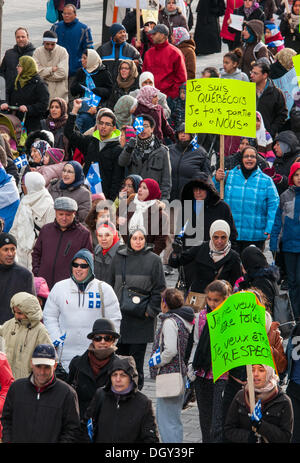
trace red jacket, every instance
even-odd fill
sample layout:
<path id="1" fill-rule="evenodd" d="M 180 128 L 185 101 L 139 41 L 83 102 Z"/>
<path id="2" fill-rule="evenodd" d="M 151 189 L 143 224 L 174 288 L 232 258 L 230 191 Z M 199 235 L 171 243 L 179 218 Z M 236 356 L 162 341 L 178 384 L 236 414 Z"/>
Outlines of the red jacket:
<path id="1" fill-rule="evenodd" d="M 85 248 L 93 253 L 93 249 L 90 232 L 84 226 L 77 222 L 75 222 L 65 231 L 62 232 L 56 221 L 43 226 L 33 249 L 32 258 L 32 271 L 35 276 L 43 277 L 47 281 L 50 291 L 55 283 L 62 280 L 70 277 L 70 268 L 73 257 L 79 250 Z"/>
<path id="2" fill-rule="evenodd" d="M 161 44 L 156 44 L 144 54 L 144 58 L 142 71 L 152 72 L 155 80 L 155 87 L 168 96 L 168 97 L 175 98 L 179 96 L 179 88 L 183 83 L 187 81 L 187 74 L 184 56 L 178 48 L 171 44 L 167 41 Z"/>
<path id="3" fill-rule="evenodd" d="M 242 6 L 243 4 L 243 0 L 227 0 L 227 4 L 224 17 L 220 36 L 224 39 L 231 41 L 235 41 L 235 34 L 230 33 L 228 30 L 228 23 L 227 23 L 230 18 L 230 14 L 233 14 L 234 9 L 236 9 Z"/>
<path id="4" fill-rule="evenodd" d="M 11 368 L 7 359 L 5 355 L 1 351 L 0 353 L 0 416 L 1 418 L 4 404 L 6 397 L 6 395 L 11 384 L 14 380 L 14 379 Z M 2 437 L 2 429 L 1 420 L 0 423 L 0 440 Z"/>

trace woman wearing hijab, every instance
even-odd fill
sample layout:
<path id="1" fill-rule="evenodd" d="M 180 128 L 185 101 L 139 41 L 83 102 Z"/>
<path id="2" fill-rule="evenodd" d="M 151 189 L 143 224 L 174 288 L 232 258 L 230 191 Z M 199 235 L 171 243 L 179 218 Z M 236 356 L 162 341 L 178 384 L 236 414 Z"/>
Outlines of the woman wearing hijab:
<path id="1" fill-rule="evenodd" d="M 187 30 L 189 29 L 186 20 L 186 16 L 182 14 L 182 11 L 178 0 L 165 0 L 165 7 L 160 10 L 158 18 L 158 23 L 165 24 L 168 28 L 170 32 L 169 39 L 172 35 L 173 28 L 178 27 L 183 27 Z"/>
<path id="2" fill-rule="evenodd" d="M 221 51 L 221 46 L 220 29 L 219 18 L 224 15 L 225 9 L 225 4 L 224 0 L 199 0 L 196 10 L 197 14 L 197 21 L 194 35 L 196 44 L 196 49 L 195 51 L 196 55 L 217 53 Z"/>
<path id="3" fill-rule="evenodd" d="M 83 223 L 85 220 L 91 208 L 92 204 L 91 193 L 88 188 L 84 184 L 84 176 L 82 166 L 76 161 L 69 161 L 64 166 L 62 172 L 62 178 L 54 180 L 50 183 L 48 190 L 54 201 L 57 197 L 64 196 L 69 197 L 76 200 L 78 206 L 77 215 L 79 222 Z"/>
<path id="4" fill-rule="evenodd" d="M 146 238 L 147 244 L 153 244 L 153 252 L 158 255 L 165 249 L 168 230 L 167 228 L 168 222 L 168 217 L 165 211 L 165 207 L 164 203 L 160 201 L 161 193 L 158 183 L 154 180 L 148 178 L 141 181 L 137 191 L 132 200 L 127 201 L 127 204 L 121 204 L 117 212 L 118 218 L 119 231 L 125 243 L 127 243 L 130 230 L 139 227 L 146 228 L 147 233 Z"/>
<path id="5" fill-rule="evenodd" d="M 243 5 L 238 8 L 234 10 L 233 14 L 245 17 L 244 18 L 244 21 L 249 21 L 255 19 L 264 22 L 265 18 L 264 11 L 260 7 L 259 3 L 255 0 L 244 0 Z M 233 34 L 235 34 L 234 42 L 239 46 L 241 42 L 241 32 L 231 28 L 230 26 L 231 22 L 231 18 L 228 21 L 229 26 L 228 27 L 228 31 Z"/>
<path id="6" fill-rule="evenodd" d="M 113 85 L 111 96 L 107 105 L 109 108 L 113 109 L 120 97 L 128 94 L 138 88 L 139 76 L 137 67 L 133 60 L 124 60 L 120 62 L 117 76 L 116 80 Z"/>
<path id="7" fill-rule="evenodd" d="M 76 120 L 76 125 L 82 134 L 95 125 L 97 110 L 101 107 L 105 106 L 107 101 L 110 96 L 113 86 L 112 80 L 110 74 L 106 68 L 97 52 L 92 49 L 87 49 L 82 55 L 81 64 L 82 62 L 82 68 L 77 71 L 74 81 L 70 89 L 72 96 L 78 98 L 83 98 L 82 106 Z M 102 98 L 98 103 L 88 101 L 94 96 Z"/>
<path id="8" fill-rule="evenodd" d="M 116 117 L 117 124 L 117 128 L 121 130 L 125 126 L 132 126 L 133 118 L 133 114 L 138 104 L 137 99 L 129 95 L 124 95 L 119 98 L 114 107 L 113 110 Z"/>
<path id="9" fill-rule="evenodd" d="M 131 355 L 134 357 L 139 377 L 138 382 L 138 386 L 141 391 L 144 383 L 144 359 L 147 343 L 153 342 L 155 319 L 160 310 L 161 293 L 166 286 L 162 263 L 160 257 L 152 252 L 152 246 L 147 243 L 147 236 L 145 230 L 141 227 L 137 227 L 129 232 L 127 245 L 119 247 L 112 261 L 110 271 L 110 278 L 109 282 L 112 286 L 120 302 L 122 317 L 120 333 L 121 337 L 118 346 L 118 355 Z M 125 303 L 122 303 L 124 283 L 128 290 L 131 288 L 136 294 L 132 300 L 136 307 L 133 311 L 129 312 Z"/>
<path id="10" fill-rule="evenodd" d="M 65 159 L 69 159 L 70 155 L 69 150 L 69 144 L 67 139 L 64 135 L 64 128 L 68 117 L 67 112 L 67 104 L 65 100 L 58 97 L 56 97 L 51 99 L 49 107 L 49 115 L 46 119 L 41 120 L 41 129 L 46 130 L 54 134 L 54 141 L 53 146 L 56 148 L 63 149 L 66 154 Z"/>
<path id="11" fill-rule="evenodd" d="M 118 196 L 114 202 L 116 210 L 117 219 L 116 223 L 119 225 L 123 221 L 119 221 L 119 208 L 124 209 L 121 208 L 127 207 L 130 202 L 133 201 L 135 196 L 138 191 L 139 186 L 141 181 L 143 180 L 141 176 L 136 174 L 131 174 L 125 178 Z"/>
<path id="12" fill-rule="evenodd" d="M 73 256 L 70 271 L 70 278 L 62 280 L 55 284 L 49 294 L 44 310 L 44 322 L 53 344 L 61 348 L 60 354 L 63 368 L 68 372 L 69 364 L 75 355 L 81 355 L 89 346 L 89 342 L 86 336 L 89 332 L 92 325 L 97 319 L 104 318 L 111 320 L 114 324 L 117 332 L 119 332 L 121 316 L 118 299 L 110 285 L 95 278 L 93 258 L 92 254 L 86 249 L 82 249 Z M 64 345 L 62 343 L 65 336 Z"/>
<path id="13" fill-rule="evenodd" d="M 154 87 L 146 85 L 142 87 L 139 91 L 137 95 L 137 101 L 138 103 L 133 114 L 137 117 L 142 114 L 148 114 L 154 119 L 155 123 L 154 134 L 158 139 L 162 141 L 166 138 L 170 138 L 175 143 L 175 134 L 173 130 L 169 124 L 164 114 L 163 109 L 158 102 L 158 90 Z"/>
<path id="14" fill-rule="evenodd" d="M 106 222 L 108 221 L 114 224 L 116 223 L 116 210 L 114 204 L 112 204 L 110 200 L 106 200 L 105 197 L 99 200 L 94 202 L 93 203 L 92 207 L 85 220 L 85 225 L 90 232 L 92 239 L 93 249 L 98 245 L 98 240 L 96 234 L 96 229 L 97 225 L 101 222 Z"/>
<path id="15" fill-rule="evenodd" d="M 257 164 L 257 152 L 255 148 L 249 146 L 244 148 L 241 153 L 242 159 L 240 164 L 229 171 L 225 172 L 219 168 L 213 180 L 218 190 L 220 180 L 224 179 L 224 201 L 230 206 L 238 234 L 236 244 L 236 248 L 240 254 L 249 244 L 254 244 L 261 249 L 264 249 L 265 240 L 269 238 L 272 230 L 279 201 L 279 196 L 275 185 L 272 179 L 261 171 Z"/>
<path id="16" fill-rule="evenodd" d="M 139 91 L 143 86 L 148 85 L 155 87 L 154 79 L 154 75 L 150 72 L 148 71 L 144 71 L 146 72 L 141 73 L 139 77 L 139 88 L 129 93 L 132 96 L 136 98 Z M 171 115 L 171 111 L 167 103 L 167 99 L 166 95 L 158 91 L 158 103 L 162 106 L 166 118 L 169 119 L 170 115 Z"/>
<path id="17" fill-rule="evenodd" d="M 273 368 L 269 366 L 260 364 L 252 366 L 255 400 L 255 404 L 260 400 L 261 406 L 261 416 L 254 415 L 250 410 L 249 387 L 248 382 L 243 389 L 237 393 L 229 409 L 226 419 L 224 431 L 225 437 L 229 442 L 242 443 L 255 443 L 259 442 L 278 443 L 288 443 L 291 441 L 293 425 L 293 411 L 290 398 L 282 391 L 278 385 L 279 380 Z"/>
<path id="18" fill-rule="evenodd" d="M 105 222 L 99 222 L 96 227 L 96 233 L 98 244 L 95 248 L 94 252 L 94 256 L 95 276 L 100 280 L 108 282 L 109 278 L 110 267 L 112 260 L 115 255 L 120 244 L 120 240 L 116 229 L 113 223 L 107 221 Z"/>
<path id="19" fill-rule="evenodd" d="M 195 42 L 191 37 L 189 33 L 186 28 L 182 27 L 174 27 L 173 32 L 172 38 L 172 42 L 183 54 L 185 59 L 185 63 L 187 72 L 187 79 L 196 79 L 196 57 L 195 50 L 196 46 Z"/>
<path id="20" fill-rule="evenodd" d="M 258 153 L 264 157 L 268 163 L 270 167 L 271 167 L 275 159 L 275 155 L 272 149 L 273 140 L 269 132 L 265 128 L 264 122 L 262 116 L 260 112 L 256 111 L 256 135 L 257 149 Z"/>
<path id="21" fill-rule="evenodd" d="M 37 66 L 35 60 L 29 56 L 21 56 L 17 68 L 18 74 L 15 81 L 8 96 L 8 102 L 2 103 L 0 107 L 2 111 L 7 110 L 9 105 L 18 107 L 16 114 L 21 121 L 25 119 L 24 125 L 28 133 L 40 129 L 40 121 L 44 116 L 48 108 L 49 100 L 49 93 L 46 85 L 38 74 Z"/>
<path id="22" fill-rule="evenodd" d="M 290 48 L 296 51 L 298 55 L 300 52 L 300 40 L 299 25 L 300 15 L 299 17 L 300 11 L 300 0 L 293 0 L 293 1 L 290 13 L 284 13 L 280 23 L 280 31 L 284 39 L 284 44 L 286 48 Z"/>
<path id="23" fill-rule="evenodd" d="M 18 263 L 32 271 L 32 259 L 31 255 L 34 245 L 39 234 L 40 229 L 46 224 L 55 221 L 54 201 L 45 186 L 45 181 L 43 175 L 37 172 L 27 172 L 23 180 L 24 185 L 23 190 L 25 194 L 22 198 L 14 219 L 13 225 L 10 232 L 16 239 L 18 244 L 17 249 L 17 253 Z"/>
<path id="24" fill-rule="evenodd" d="M 182 248 L 175 247 L 169 258 L 169 266 L 176 268 L 191 264 L 190 272 L 191 276 L 191 281 L 189 289 L 194 292 L 203 293 L 208 284 L 217 279 L 227 280 L 233 286 L 236 280 L 242 275 L 240 258 L 236 251 L 231 248 L 230 235 L 231 232 L 230 227 L 225 220 L 216 220 L 211 224 L 209 234 L 210 238 L 209 241 L 204 241 L 200 246 L 192 246 L 187 250 L 182 251 Z"/>
<path id="25" fill-rule="evenodd" d="M 15 180 L 11 175 L 7 173 L 0 161 L 0 216 L 4 222 L 3 232 L 9 232 L 12 226 L 20 201 L 20 196 L 16 184 Z"/>

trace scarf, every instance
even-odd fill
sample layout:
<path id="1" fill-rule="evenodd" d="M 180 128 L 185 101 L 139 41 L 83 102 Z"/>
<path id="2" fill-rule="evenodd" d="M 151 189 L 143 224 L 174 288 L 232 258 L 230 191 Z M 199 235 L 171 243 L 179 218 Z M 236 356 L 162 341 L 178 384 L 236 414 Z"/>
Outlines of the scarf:
<path id="1" fill-rule="evenodd" d="M 133 108 L 137 106 L 137 102 L 136 98 L 135 98 L 130 95 L 124 95 L 119 98 L 114 107 L 114 113 L 116 117 L 117 123 L 117 127 L 120 129 L 125 126 L 132 126 L 132 115 L 131 110 L 132 112 Z"/>
<path id="2" fill-rule="evenodd" d="M 191 38 L 189 33 L 186 29 L 185 27 L 174 27 L 173 30 L 174 45 L 177 46 L 184 41 L 190 40 L 190 38 Z"/>
<path id="3" fill-rule="evenodd" d="M 147 213 L 148 208 L 153 206 L 156 202 L 156 200 L 145 201 L 141 201 L 137 198 L 136 194 L 133 202 L 135 206 L 135 211 L 130 220 L 129 225 L 129 231 L 137 229 L 141 227 L 144 228 L 144 219 L 143 215 L 146 211 Z"/>
<path id="4" fill-rule="evenodd" d="M 257 2 L 253 2 L 252 6 L 249 8 L 244 7 L 244 12 L 247 19 L 258 7 L 259 9 L 259 4 Z"/>
<path id="5" fill-rule="evenodd" d="M 225 247 L 222 251 L 218 251 L 215 247 L 212 240 L 210 240 L 209 243 L 209 250 L 210 248 L 209 254 L 213 261 L 216 263 L 221 260 L 228 254 L 231 249 L 231 243 L 228 239 L 228 241 Z"/>
<path id="6" fill-rule="evenodd" d="M 123 396 L 129 393 L 133 390 L 134 386 L 134 384 L 132 380 L 130 384 L 125 390 L 121 391 L 116 391 L 113 387 L 112 385 L 111 387 L 111 391 L 117 396 Z"/>
<path id="7" fill-rule="evenodd" d="M 119 238 L 118 231 L 107 223 L 102 223 L 97 226 L 97 230 L 101 228 L 106 228 L 112 232 L 113 236 L 113 240 L 112 244 L 109 248 L 105 249 L 101 248 L 102 252 L 102 255 L 105 256 L 108 251 L 119 241 Z"/>
<path id="8" fill-rule="evenodd" d="M 22 56 L 19 60 L 19 65 L 22 66 L 22 70 L 20 74 L 18 74 L 15 80 L 15 85 L 14 87 L 16 91 L 18 88 L 18 83 L 22 89 L 34 76 L 38 74 L 38 71 L 37 66 L 35 61 L 32 57 L 28 56 Z"/>
<path id="9" fill-rule="evenodd" d="M 137 155 L 141 157 L 142 159 L 144 156 L 144 154 L 150 153 L 152 150 L 153 145 L 154 147 L 155 138 L 153 134 L 151 136 L 145 139 L 140 139 L 142 138 L 137 137 Z"/>
<path id="10" fill-rule="evenodd" d="M 112 354 L 117 350 L 117 347 L 114 345 L 108 348 L 102 349 L 95 349 L 95 348 L 92 342 L 88 348 L 88 358 L 94 375 L 96 378 L 99 374 L 101 369 L 110 362 Z"/>
<path id="11" fill-rule="evenodd" d="M 75 178 L 74 182 L 70 184 L 65 184 L 62 179 L 60 182 L 60 187 L 62 190 L 70 188 L 70 187 L 75 188 L 79 187 L 83 184 L 84 180 L 84 176 L 82 166 L 76 161 L 69 161 L 69 162 L 65 164 L 65 166 L 70 165 L 73 167 L 75 174 Z"/>
<path id="12" fill-rule="evenodd" d="M 137 101 L 141 104 L 151 109 L 159 110 L 158 104 L 154 104 L 152 103 L 152 99 L 157 96 L 159 92 L 156 88 L 149 85 L 147 85 L 142 87 L 139 91 L 137 95 Z"/>
<path id="13" fill-rule="evenodd" d="M 135 81 L 138 76 L 138 71 L 134 61 L 128 60 L 124 60 L 120 62 L 119 71 L 117 77 L 117 83 L 119 87 L 126 91 L 127 90 L 131 88 Z M 125 79 L 122 78 L 120 74 L 120 69 L 123 63 L 127 63 L 130 67 L 130 71 L 129 76 Z"/>
<path id="14" fill-rule="evenodd" d="M 263 388 L 259 388 L 259 389 L 254 387 L 255 395 L 255 400 L 256 402 L 260 399 L 263 403 L 269 401 L 278 394 L 278 389 L 277 385 L 279 380 L 277 375 L 272 367 L 266 365 L 262 365 L 265 369 L 267 371 L 266 382 Z M 245 397 L 247 405 L 249 406 L 249 387 L 246 383 L 245 390 Z"/>
<path id="15" fill-rule="evenodd" d="M 65 125 L 68 117 L 67 112 L 67 104 L 65 100 L 62 98 L 56 97 L 51 100 L 49 107 L 51 107 L 52 102 L 56 102 L 60 105 L 61 111 L 61 115 L 58 119 L 53 119 L 49 113 L 49 115 L 46 120 L 46 126 L 48 130 L 53 131 L 57 130 Z"/>
<path id="16" fill-rule="evenodd" d="M 290 27 L 295 30 L 299 28 L 299 24 L 300 20 L 299 15 L 295 15 L 292 11 L 291 13 L 291 16 L 289 21 L 290 23 Z"/>
<path id="17" fill-rule="evenodd" d="M 87 61 L 86 70 L 89 74 L 97 70 L 102 63 L 102 61 L 98 53 L 93 49 L 87 49 Z"/>

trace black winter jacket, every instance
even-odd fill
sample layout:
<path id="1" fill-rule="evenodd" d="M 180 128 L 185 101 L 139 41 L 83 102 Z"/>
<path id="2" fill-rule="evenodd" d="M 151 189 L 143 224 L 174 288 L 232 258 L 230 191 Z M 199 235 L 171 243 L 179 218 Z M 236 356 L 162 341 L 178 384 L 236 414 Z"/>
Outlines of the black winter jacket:
<path id="1" fill-rule="evenodd" d="M 274 144 L 277 141 L 281 141 L 288 144 L 291 149 L 289 152 L 283 154 L 282 158 L 277 156 L 273 164 L 276 173 L 283 177 L 280 183 L 281 192 L 285 191 L 288 187 L 288 178 L 290 171 L 292 165 L 300 155 L 300 143 L 297 137 L 293 131 L 289 130 L 278 133 L 274 140 Z"/>
<path id="2" fill-rule="evenodd" d="M 191 263 L 193 279 L 191 283 L 191 291 L 203 293 L 207 285 L 215 279 L 220 269 L 222 268 L 221 272 L 218 276 L 218 280 L 226 280 L 233 286 L 237 279 L 242 275 L 240 258 L 237 252 L 231 249 L 225 257 L 216 263 L 211 259 L 209 252 L 209 242 L 205 242 L 199 246 L 193 246 L 188 250 L 179 255 L 172 252 L 169 258 L 169 265 L 177 269 L 180 265 L 184 266 Z"/>
<path id="3" fill-rule="evenodd" d="M 104 65 L 100 65 L 99 68 L 91 73 L 91 76 L 96 87 L 92 90 L 94 94 L 101 97 L 100 105 L 105 107 L 104 103 L 108 100 L 113 86 L 112 79 L 110 74 Z M 79 69 L 76 74 L 74 81 L 70 89 L 72 96 L 77 97 L 84 97 L 85 90 L 80 86 L 82 85 L 86 86 L 85 82 L 86 80 L 86 75 L 83 69 Z"/>
<path id="4" fill-rule="evenodd" d="M 79 417 L 78 400 L 74 389 L 64 382 L 54 377 L 53 381 L 39 394 L 33 382 L 31 382 L 31 377 L 19 379 L 12 383 L 6 397 L 1 420 L 3 427 L 3 442 L 12 443 L 53 443 L 76 442 L 79 431 Z"/>
<path id="5" fill-rule="evenodd" d="M 93 136 L 83 135 L 75 129 L 76 116 L 71 114 L 70 113 L 65 128 L 65 134 L 73 148 L 78 148 L 84 156 L 84 166 L 83 171 L 86 176 L 92 162 L 98 162 L 102 181 L 102 187 L 105 198 L 114 201 L 120 190 L 122 182 L 124 178 L 124 169 L 118 165 L 118 161 L 119 155 L 122 150 L 118 136 L 117 138 L 106 143 L 105 147 L 100 150 L 99 144 L 99 140 Z"/>
<path id="6" fill-rule="evenodd" d="M 284 95 L 281 89 L 277 88 L 274 84 L 271 79 L 268 79 L 268 85 L 265 89 L 262 94 L 259 98 L 257 96 L 257 111 L 261 113 L 264 123 L 266 129 L 271 135 L 273 139 L 277 133 L 278 133 L 282 130 L 288 115 L 288 112 L 286 104 Z"/>
<path id="7" fill-rule="evenodd" d="M 142 61 L 139 53 L 135 47 L 130 44 L 126 42 L 121 44 L 117 44 L 111 40 L 101 45 L 97 50 L 96 50 L 103 62 L 106 66 L 111 75 L 113 82 L 116 80 L 118 73 L 120 62 L 120 60 L 136 60 L 139 62 L 138 67 L 139 72 L 142 66 Z"/>
<path id="8" fill-rule="evenodd" d="M 0 68 L 0 74 L 5 78 L 6 84 L 6 91 L 7 97 L 14 87 L 15 80 L 17 76 L 17 70 L 16 68 L 20 57 L 25 56 L 33 56 L 35 49 L 34 45 L 29 42 L 26 46 L 21 48 L 16 44 L 13 48 L 6 50 L 5 54 L 2 61 Z"/>

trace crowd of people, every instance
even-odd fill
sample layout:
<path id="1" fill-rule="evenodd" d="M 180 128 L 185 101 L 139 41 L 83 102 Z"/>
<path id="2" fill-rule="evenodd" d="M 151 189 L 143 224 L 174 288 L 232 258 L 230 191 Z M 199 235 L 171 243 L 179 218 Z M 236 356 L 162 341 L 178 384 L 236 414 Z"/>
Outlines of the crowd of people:
<path id="1" fill-rule="evenodd" d="M 53 1 L 59 18 L 43 35 L 43 45 L 37 48 L 30 42 L 29 31 L 21 25 L 15 32 L 16 46 L 5 51 L 0 70 L 6 85 L 5 99 L 0 103 L 0 440 L 11 443 L 66 442 L 127 443 L 183 443 L 182 411 L 188 399 L 196 401 L 203 443 L 300 442 L 300 365 L 296 345 L 300 323 L 300 132 L 298 128 L 300 89 L 294 96 L 292 108 L 288 109 L 285 95 L 272 80 L 293 68 L 292 58 L 300 49 L 299 20 L 300 0 L 293 0 L 288 7 L 276 0 L 199 0 L 194 33 L 191 9 L 184 0 L 165 0 L 159 11 L 141 10 L 141 24 L 136 24 L 136 11 L 128 11 L 122 23 L 114 22 L 110 28 L 110 39 L 95 48 L 91 29 L 77 17 L 81 1 Z M 225 136 L 225 167 L 220 163 L 218 138 L 210 134 L 187 133 L 185 127 L 186 80 L 195 79 L 198 72 L 205 78 L 233 79 L 255 82 L 257 95 L 256 138 Z M 252 292 L 266 309 L 266 330 L 276 369 L 263 364 L 252 365 L 253 384 L 243 366 L 230 369 L 214 382 L 207 316 L 236 292 Z M 196 68 L 196 56 L 221 52 L 222 41 L 229 47 L 223 58 L 223 67 Z M 283 331 L 276 309 L 281 291 L 291 306 L 290 330 Z M 156 384 L 156 407 L 143 391 L 145 361 Z M 231 13 L 244 18 L 241 32 L 233 28 Z M 261 406 L 259 413 L 250 408 L 251 389 Z M 179 271 L 176 285 L 167 278 Z M 145 358 L 148 344 L 152 345 L 151 357 Z M 273 262 L 265 256 L 270 249 Z"/>

